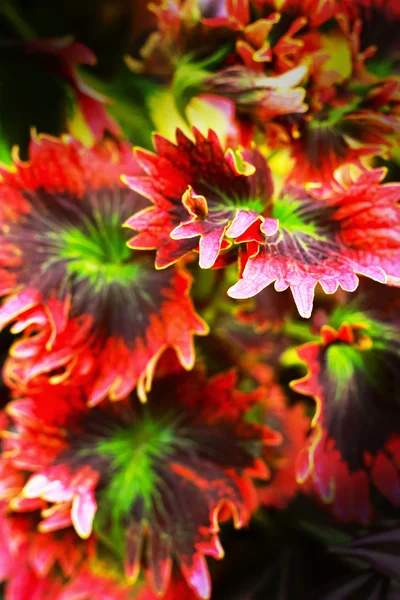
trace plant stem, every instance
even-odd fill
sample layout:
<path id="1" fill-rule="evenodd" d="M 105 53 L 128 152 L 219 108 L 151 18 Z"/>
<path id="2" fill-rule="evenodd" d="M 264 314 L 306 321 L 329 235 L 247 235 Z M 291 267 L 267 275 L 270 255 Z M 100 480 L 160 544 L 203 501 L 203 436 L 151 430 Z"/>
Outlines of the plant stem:
<path id="1" fill-rule="evenodd" d="M 19 36 L 25 40 L 37 39 L 37 36 L 31 25 L 26 22 L 19 9 L 13 0 L 3 0 L 0 4 L 0 11 L 6 19 L 13 29 Z"/>
<path id="2" fill-rule="evenodd" d="M 308 324 L 295 321 L 287 321 L 284 325 L 283 330 L 285 334 L 301 342 L 318 341 L 320 338 L 312 333 Z"/>

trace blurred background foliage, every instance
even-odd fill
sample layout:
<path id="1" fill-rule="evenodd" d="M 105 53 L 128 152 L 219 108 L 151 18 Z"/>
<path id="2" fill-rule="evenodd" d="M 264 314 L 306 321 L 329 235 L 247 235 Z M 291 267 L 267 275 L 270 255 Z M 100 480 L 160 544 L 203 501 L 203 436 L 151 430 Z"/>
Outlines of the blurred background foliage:
<path id="1" fill-rule="evenodd" d="M 61 74 L 49 68 L 47 63 L 21 53 L 19 43 L 31 40 L 70 36 L 87 46 L 97 57 L 96 65 L 79 67 L 83 80 L 110 100 L 108 110 L 120 126 L 125 137 L 133 144 L 152 148 L 151 135 L 157 125 L 156 107 L 168 103 L 168 97 L 163 95 L 163 83 L 155 78 L 134 74 L 126 67 L 125 56 L 137 57 L 143 41 L 154 26 L 154 18 L 147 9 L 145 0 L 0 0 L 0 162 L 9 163 L 12 146 L 19 145 L 21 157 L 26 158 L 31 127 L 56 136 L 82 126 L 73 91 Z M 222 542 L 227 554 L 224 561 L 210 563 L 214 582 L 213 600 L 286 600 L 339 599 L 379 600 L 388 581 L 385 573 L 371 566 L 371 562 L 352 559 L 328 550 L 336 545 L 348 542 L 353 536 L 365 533 L 356 527 L 338 526 L 309 499 L 297 497 L 286 511 L 270 511 L 256 517 L 250 527 L 237 532 L 229 527 L 223 527 Z M 288 395 L 293 394 L 287 383 L 302 374 L 298 365 L 291 365 L 289 359 L 280 381 Z M 220 368 L 221 355 L 216 336 L 199 341 L 204 345 L 204 353 L 212 358 L 211 345 L 218 354 L 218 364 Z M 0 335 L 0 362 L 4 361 L 11 342 L 8 331 Z M 209 271 L 203 275 L 210 280 L 201 282 L 202 291 L 213 288 L 215 272 Z M 400 599 L 400 589 L 392 582 L 391 600 Z M 7 401 L 5 386 L 0 382 L 1 406 Z M 400 534 L 399 530 L 396 559 L 400 568 Z M 392 178 L 398 178 L 398 165 L 393 166 Z M 197 299 L 201 312 L 201 293 L 197 291 Z M 160 117 L 168 120 L 168 109 Z M 396 518 L 386 506 L 388 517 Z M 347 587 L 350 580 L 352 588 Z"/>
<path id="2" fill-rule="evenodd" d="M 148 106 L 148 99 L 158 87 L 149 77 L 133 75 L 125 65 L 124 58 L 127 54 L 135 56 L 152 25 L 151 13 L 146 9 L 146 2 L 123 0 L 40 0 L 1 0 L 0 5 L 0 161 L 10 162 L 10 148 L 17 144 L 25 158 L 31 128 L 54 135 L 67 132 L 67 123 L 75 118 L 76 107 L 72 93 L 62 76 L 48 69 L 41 61 L 22 53 L 16 43 L 28 40 L 71 36 L 91 49 L 97 57 L 97 64 L 90 67 L 80 67 L 82 75 L 94 89 L 106 95 L 110 100 L 109 111 L 117 120 L 126 136 L 132 143 L 151 148 L 151 133 L 154 127 Z"/>

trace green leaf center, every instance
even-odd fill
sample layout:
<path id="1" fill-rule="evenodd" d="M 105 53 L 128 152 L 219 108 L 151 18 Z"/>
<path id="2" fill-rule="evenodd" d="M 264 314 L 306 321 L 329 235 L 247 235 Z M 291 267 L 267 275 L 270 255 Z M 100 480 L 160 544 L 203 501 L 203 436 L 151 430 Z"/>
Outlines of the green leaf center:
<path id="1" fill-rule="evenodd" d="M 95 224 L 89 221 L 85 225 L 85 231 L 74 227 L 61 232 L 59 241 L 61 258 L 66 260 L 68 274 L 83 279 L 89 279 L 92 285 L 99 287 L 105 284 L 118 283 L 122 285 L 128 285 L 135 280 L 140 272 L 140 266 L 133 261 L 134 253 L 127 247 L 124 233 L 118 217 L 112 217 L 109 223 L 105 222 L 101 215 L 95 215 Z"/>
<path id="2" fill-rule="evenodd" d="M 299 233 L 308 235 L 314 238 L 319 238 L 316 225 L 313 221 L 307 220 L 302 212 L 303 204 L 301 201 L 294 199 L 287 195 L 286 195 L 281 199 L 277 200 L 274 204 L 272 213 L 272 217 L 278 219 L 280 228 L 284 229 L 290 233 Z"/>
<path id="3" fill-rule="evenodd" d="M 363 370 L 364 364 L 362 353 L 355 347 L 350 345 L 339 343 L 341 344 L 333 344 L 328 347 L 326 354 L 326 362 L 330 381 L 334 385 L 335 393 L 335 400 L 339 401 L 344 394 L 355 374 L 357 370 Z"/>
<path id="4" fill-rule="evenodd" d="M 178 447 L 186 442 L 177 436 L 176 427 L 170 413 L 159 418 L 152 417 L 149 411 L 145 411 L 136 424 L 125 428 L 121 426 L 115 429 L 112 436 L 101 440 L 94 448 L 96 456 L 106 459 L 107 465 L 107 475 L 100 493 L 99 510 L 96 516 L 95 526 L 102 528 L 106 524 L 111 527 L 110 536 L 115 540 L 121 540 L 124 536 L 123 529 L 138 500 L 145 513 L 149 513 L 157 501 L 158 491 L 158 478 L 156 466 L 171 457 Z M 89 452 L 93 456 L 93 447 Z"/>

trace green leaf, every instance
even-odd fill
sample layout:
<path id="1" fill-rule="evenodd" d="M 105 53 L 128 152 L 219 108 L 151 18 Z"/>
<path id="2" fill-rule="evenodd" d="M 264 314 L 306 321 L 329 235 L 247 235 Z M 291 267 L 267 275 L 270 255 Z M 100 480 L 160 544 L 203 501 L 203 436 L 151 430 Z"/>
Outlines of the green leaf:
<path id="1" fill-rule="evenodd" d="M 172 84 L 173 95 L 175 100 L 176 106 L 181 117 L 188 123 L 186 115 L 186 108 L 192 98 L 204 91 L 204 84 L 214 70 L 219 67 L 231 48 L 230 44 L 224 46 L 217 51 L 213 55 L 202 60 L 196 60 L 195 55 L 189 54 L 183 57 L 178 64 L 175 72 Z"/>

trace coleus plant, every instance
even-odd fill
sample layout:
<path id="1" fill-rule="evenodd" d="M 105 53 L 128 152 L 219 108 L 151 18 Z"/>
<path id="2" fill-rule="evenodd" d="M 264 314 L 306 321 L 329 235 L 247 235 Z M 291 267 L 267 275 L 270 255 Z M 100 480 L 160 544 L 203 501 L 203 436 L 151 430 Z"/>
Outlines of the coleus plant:
<path id="1" fill-rule="evenodd" d="M 0 320 L 3 370 L 0 413 L 0 573 L 6 600 L 167 600 L 279 598 L 381 597 L 396 598 L 400 499 L 400 292 L 400 184 L 398 180 L 399 82 L 391 45 L 375 48 L 369 39 L 371 21 L 377 14 L 383 22 L 399 18 L 397 3 L 380 1 L 164 0 L 149 7 L 150 33 L 143 31 L 136 57 L 127 57 L 123 77 L 133 78 L 151 114 L 158 94 L 173 101 L 164 118 L 174 124 L 153 134 L 153 149 L 135 147 L 123 125 L 136 120 L 127 98 L 108 116 L 107 83 L 78 69 L 79 64 L 95 63 L 93 52 L 72 38 L 11 39 L 6 44 L 15 59 L 36 62 L 65 81 L 83 128 L 63 120 L 64 136 L 31 130 L 29 147 L 13 150 L 0 172 Z M 308 560 L 321 564 L 321 575 L 306 568 L 298 580 L 286 577 L 298 562 Z M 6 10 L 7 18 L 20 33 L 23 16 Z M 220 124 L 209 128 L 208 115 L 220 114 Z M 237 569 L 238 554 L 246 568 Z"/>

